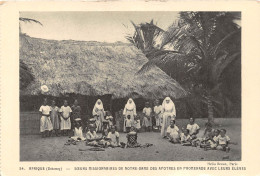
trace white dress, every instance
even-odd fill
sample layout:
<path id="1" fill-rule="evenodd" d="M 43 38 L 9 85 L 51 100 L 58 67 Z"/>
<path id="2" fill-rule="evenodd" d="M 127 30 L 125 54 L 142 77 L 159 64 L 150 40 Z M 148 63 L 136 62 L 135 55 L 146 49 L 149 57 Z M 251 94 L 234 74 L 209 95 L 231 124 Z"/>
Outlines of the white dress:
<path id="1" fill-rule="evenodd" d="M 46 105 L 44 105 L 46 106 L 42 105 L 39 110 L 43 115 L 41 116 L 40 123 L 40 132 L 49 131 L 53 130 L 53 127 L 51 122 L 50 115 L 49 117 L 51 109 L 50 106 Z"/>
<path id="2" fill-rule="evenodd" d="M 60 129 L 63 130 L 70 130 L 71 128 L 71 121 L 69 116 L 72 111 L 70 107 L 68 106 L 64 107 L 66 106 L 62 106 L 60 109 L 61 114 L 62 113 L 64 118 L 69 118 L 66 120 L 61 117 L 61 122 Z"/>
<path id="3" fill-rule="evenodd" d="M 76 128 L 75 126 L 74 131 L 74 136 L 72 137 L 71 138 L 75 140 L 77 140 L 79 137 L 82 141 L 83 140 L 87 139 L 83 136 L 82 127 Z"/>
<path id="4" fill-rule="evenodd" d="M 155 118 L 156 122 L 156 126 L 162 126 L 162 105 L 158 105 L 160 106 L 154 106 Z"/>

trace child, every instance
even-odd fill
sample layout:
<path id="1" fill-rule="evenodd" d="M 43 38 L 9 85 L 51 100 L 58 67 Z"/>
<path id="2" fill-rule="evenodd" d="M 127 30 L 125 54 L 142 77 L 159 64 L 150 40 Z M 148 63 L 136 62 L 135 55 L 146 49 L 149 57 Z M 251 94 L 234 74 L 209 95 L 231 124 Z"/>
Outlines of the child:
<path id="1" fill-rule="evenodd" d="M 167 131 L 167 136 L 170 142 L 174 143 L 178 143 L 180 142 L 179 137 L 179 129 L 175 124 L 175 120 L 171 120 L 170 122 L 170 126 L 168 127 L 166 133 Z"/>
<path id="2" fill-rule="evenodd" d="M 56 136 L 60 136 L 60 122 L 59 113 L 59 109 L 56 105 L 55 99 L 54 101 L 53 99 L 52 104 L 50 107 L 51 112 L 50 113 L 50 117 L 52 124 L 53 128 L 53 132 Z"/>
<path id="3" fill-rule="evenodd" d="M 108 122 L 109 128 L 110 130 L 113 125 L 113 119 L 112 115 L 110 111 L 107 111 L 106 114 L 106 119 Z"/>
<path id="4" fill-rule="evenodd" d="M 134 127 L 136 128 L 137 132 L 139 132 L 141 128 L 140 119 L 140 118 L 141 117 L 137 116 L 135 118 L 135 126 Z"/>
<path id="5" fill-rule="evenodd" d="M 125 123 L 126 129 L 127 134 L 129 132 L 132 125 L 131 116 L 129 115 L 128 114 L 125 122 L 126 124 Z"/>
<path id="6" fill-rule="evenodd" d="M 95 130 L 96 126 L 94 124 L 90 124 L 89 126 L 89 130 L 86 135 L 86 140 L 87 138 L 86 143 L 86 145 L 94 146 L 98 146 L 99 142 L 102 138 L 103 137 L 100 137 L 97 135 Z"/>
<path id="7" fill-rule="evenodd" d="M 119 134 L 116 130 L 115 126 L 112 126 L 111 128 L 111 132 L 108 133 L 107 137 L 109 140 L 109 146 L 114 147 L 120 147 L 119 138 Z"/>
<path id="8" fill-rule="evenodd" d="M 228 152 L 229 152 L 230 148 L 229 149 L 228 145 L 230 141 L 230 138 L 226 135 L 226 131 L 225 129 L 221 129 L 220 132 L 220 134 L 217 138 L 217 145 L 216 149 L 218 150 L 222 150 Z"/>
<path id="9" fill-rule="evenodd" d="M 213 138 L 208 141 L 210 146 L 210 149 L 216 149 L 217 145 L 217 140 L 220 133 L 220 130 L 216 129 L 215 131 L 214 129 L 214 134 Z"/>
<path id="10" fill-rule="evenodd" d="M 145 109 L 144 107 L 143 112 L 144 116 L 142 125 L 145 129 L 146 132 L 147 130 L 150 131 L 152 127 L 152 110 L 150 106 L 149 108 L 149 102 L 146 102 L 145 105 Z"/>
<path id="11" fill-rule="evenodd" d="M 41 116 L 40 123 L 40 131 L 42 135 L 42 138 L 50 136 L 50 133 L 52 129 L 53 131 L 53 127 L 50 119 L 50 115 L 51 109 L 47 104 L 47 100 L 45 97 L 43 104 L 40 108 L 39 111 Z"/>
<path id="12" fill-rule="evenodd" d="M 162 121 L 161 123 L 162 119 L 162 105 L 159 105 L 159 101 L 158 98 L 155 102 L 154 110 L 155 116 L 156 127 L 159 131 L 161 129 L 161 125 Z"/>
<path id="13" fill-rule="evenodd" d="M 196 139 L 197 137 L 197 135 L 199 132 L 200 127 L 196 124 L 194 118 L 190 118 L 189 120 L 189 124 L 188 124 L 186 129 L 190 130 L 189 131 L 189 133 L 192 139 Z"/>
<path id="14" fill-rule="evenodd" d="M 75 126 L 73 130 L 74 132 L 74 136 L 71 137 L 72 139 L 76 141 L 78 140 L 82 140 L 83 141 L 87 139 L 85 138 L 84 138 L 82 130 L 81 120 L 82 119 L 78 118 L 73 120 L 75 121 Z"/>
<path id="15" fill-rule="evenodd" d="M 200 146 L 200 147 L 205 149 L 205 151 L 208 147 L 209 149 L 210 143 L 209 145 L 208 141 L 213 138 L 214 134 L 214 130 L 212 128 L 212 124 L 207 122 L 205 125 L 205 128 L 204 133 L 202 138 L 193 138 L 192 141 L 193 146 Z"/>
<path id="16" fill-rule="evenodd" d="M 67 100 L 64 100 L 64 105 L 61 107 L 59 113 L 60 111 L 61 120 L 61 124 L 60 122 L 61 127 L 61 131 L 63 135 L 68 135 L 68 133 L 71 128 L 71 122 L 70 118 L 72 111 L 70 107 L 69 105 L 68 107 L 68 103 Z"/>
<path id="17" fill-rule="evenodd" d="M 189 134 L 189 130 L 188 129 L 184 129 L 183 132 L 182 134 L 181 132 L 181 144 L 184 146 L 191 146 L 191 136 Z"/>

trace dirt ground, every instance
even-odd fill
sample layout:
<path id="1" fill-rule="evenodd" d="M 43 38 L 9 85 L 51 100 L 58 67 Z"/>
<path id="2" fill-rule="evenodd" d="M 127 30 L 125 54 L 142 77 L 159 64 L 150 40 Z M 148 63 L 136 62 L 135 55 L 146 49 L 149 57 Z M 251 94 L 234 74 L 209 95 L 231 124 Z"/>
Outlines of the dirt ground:
<path id="1" fill-rule="evenodd" d="M 162 138 L 159 132 L 148 132 L 138 133 L 138 143 L 143 144 L 152 142 L 153 146 L 145 148 L 108 148 L 103 151 L 79 151 L 79 149 L 88 149 L 92 147 L 88 146 L 85 146 L 85 142 L 80 142 L 76 145 L 64 145 L 68 138 L 69 137 L 59 137 L 41 138 L 40 135 L 22 135 L 20 138 L 20 161 L 219 161 L 226 160 L 237 161 L 241 160 L 241 118 L 235 119 L 216 119 L 215 121 L 218 129 L 225 128 L 227 131 L 227 135 L 232 139 L 230 140 L 237 143 L 237 145 L 230 144 L 231 149 L 229 153 L 221 151 L 211 150 L 205 151 L 199 147 L 183 146 L 179 144 L 173 144 Z M 202 135 L 206 119 L 197 119 L 196 122 L 201 128 L 199 135 Z M 176 124 L 180 128 L 188 123 L 188 119 L 177 119 Z M 120 133 L 120 142 L 126 142 L 126 133 Z"/>

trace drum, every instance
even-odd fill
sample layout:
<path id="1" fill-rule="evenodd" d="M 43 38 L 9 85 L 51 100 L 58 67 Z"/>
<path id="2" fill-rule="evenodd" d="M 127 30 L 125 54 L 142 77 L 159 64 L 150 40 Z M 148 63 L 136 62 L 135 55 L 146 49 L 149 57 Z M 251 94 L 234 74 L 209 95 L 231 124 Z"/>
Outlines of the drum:
<path id="1" fill-rule="evenodd" d="M 130 133 L 132 132 L 128 133 L 127 138 L 127 143 L 128 147 L 134 147 L 137 143 L 137 133 Z"/>

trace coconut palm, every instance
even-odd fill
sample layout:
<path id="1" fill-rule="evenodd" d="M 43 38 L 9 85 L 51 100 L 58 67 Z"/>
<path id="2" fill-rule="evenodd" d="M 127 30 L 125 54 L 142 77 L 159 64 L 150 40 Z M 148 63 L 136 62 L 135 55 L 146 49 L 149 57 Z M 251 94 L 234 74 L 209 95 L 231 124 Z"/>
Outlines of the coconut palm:
<path id="1" fill-rule="evenodd" d="M 172 51 L 152 58 L 141 68 L 140 72 L 146 71 L 150 66 L 155 65 L 163 66 L 165 67 L 171 64 L 178 62 L 182 63 L 185 72 L 184 76 L 190 78 L 194 84 L 200 87 L 200 94 L 203 98 L 201 99 L 207 104 L 208 110 L 208 118 L 210 122 L 213 122 L 213 114 L 214 108 L 213 103 L 218 101 L 214 100 L 214 95 L 219 94 L 224 77 L 223 76 L 224 71 L 233 64 L 235 60 L 240 60 L 241 56 L 241 49 L 240 45 L 241 41 L 241 28 L 233 21 L 239 18 L 239 13 L 215 12 L 180 12 L 180 20 L 172 25 L 164 34 L 160 50 L 164 51 L 164 47 L 171 48 Z"/>
<path id="2" fill-rule="evenodd" d="M 27 65 L 20 59 L 20 68 L 19 66 L 20 72 L 20 89 L 25 89 L 34 79 L 34 77 Z M 32 19 L 28 18 L 24 18 L 20 17 L 19 20 L 21 22 L 23 22 L 28 23 L 26 22 L 32 23 L 30 22 L 36 23 L 42 25 L 39 21 Z M 20 40 L 22 37 L 23 39 L 26 34 L 24 34 L 22 33 L 20 24 L 19 23 L 19 28 Z"/>

